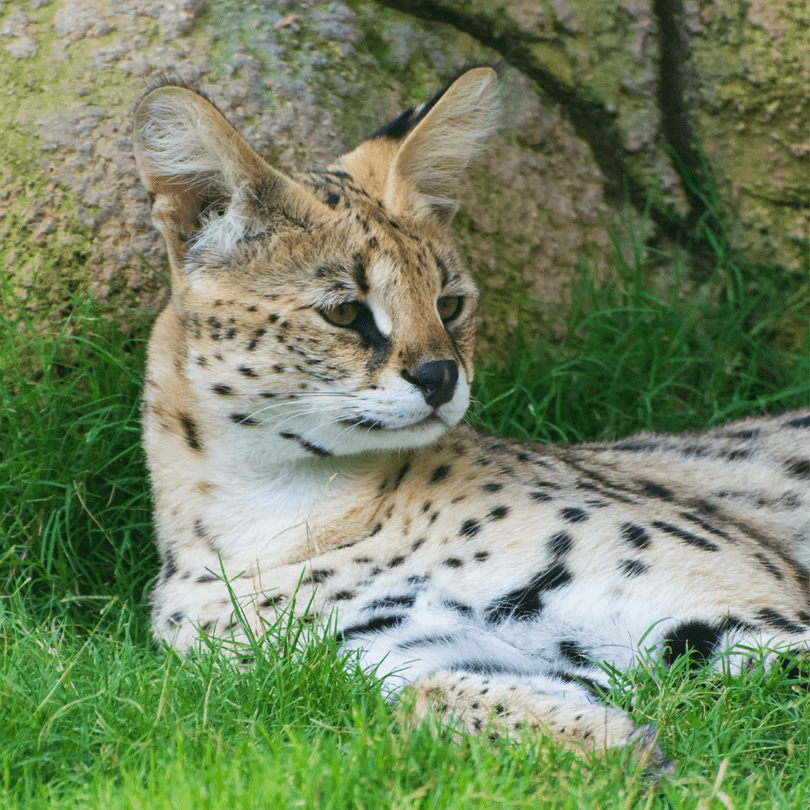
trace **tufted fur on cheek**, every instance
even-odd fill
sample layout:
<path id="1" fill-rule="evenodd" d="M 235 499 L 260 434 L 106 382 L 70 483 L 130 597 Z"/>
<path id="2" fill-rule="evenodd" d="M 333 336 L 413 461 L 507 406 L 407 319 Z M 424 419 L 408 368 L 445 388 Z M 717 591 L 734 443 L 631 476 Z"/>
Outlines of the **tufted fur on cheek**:
<path id="1" fill-rule="evenodd" d="M 175 300 L 186 286 L 188 273 L 200 262 L 185 263 L 190 254 L 208 251 L 227 256 L 240 240 L 267 226 L 268 219 L 280 217 L 301 225 L 329 211 L 296 182 L 270 166 L 260 158 L 209 101 L 185 87 L 162 86 L 151 91 L 140 102 L 135 115 L 135 156 L 140 175 L 149 197 L 153 222 L 165 239 L 172 269 Z"/>

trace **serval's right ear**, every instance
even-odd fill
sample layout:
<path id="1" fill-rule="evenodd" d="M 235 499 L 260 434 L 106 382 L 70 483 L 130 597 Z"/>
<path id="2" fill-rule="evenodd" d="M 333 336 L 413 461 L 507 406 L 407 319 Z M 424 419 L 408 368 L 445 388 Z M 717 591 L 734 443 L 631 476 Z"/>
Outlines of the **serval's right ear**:
<path id="1" fill-rule="evenodd" d="M 141 101 L 135 113 L 134 142 L 136 161 L 142 181 L 149 195 L 153 223 L 165 238 L 176 285 L 181 278 L 190 241 L 196 249 L 203 247 L 227 255 L 241 238 L 249 234 L 255 222 L 255 215 L 274 209 L 297 221 L 306 221 L 314 209 L 322 206 L 305 189 L 263 161 L 210 102 L 190 89 L 177 86 L 163 86 L 149 92 Z"/>

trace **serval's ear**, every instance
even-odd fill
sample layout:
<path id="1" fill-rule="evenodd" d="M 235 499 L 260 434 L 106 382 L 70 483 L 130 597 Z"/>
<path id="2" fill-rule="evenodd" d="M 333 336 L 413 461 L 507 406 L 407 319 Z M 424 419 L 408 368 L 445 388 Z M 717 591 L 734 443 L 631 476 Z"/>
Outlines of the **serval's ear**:
<path id="1" fill-rule="evenodd" d="M 430 218 L 442 225 L 448 225 L 457 211 L 459 181 L 465 172 L 472 156 L 497 126 L 498 111 L 495 96 L 497 77 L 492 68 L 476 68 L 465 73 L 449 87 L 410 133 L 397 151 L 389 170 L 383 199 L 389 210 L 420 220 Z"/>
<path id="2" fill-rule="evenodd" d="M 190 89 L 177 86 L 163 86 L 148 92 L 136 110 L 134 126 L 135 157 L 142 181 L 149 195 L 153 222 L 165 239 L 176 280 L 182 269 L 190 239 L 196 251 L 204 247 L 226 255 L 254 227 L 256 214 L 267 214 L 270 208 L 297 221 L 305 221 L 314 208 L 321 206 L 305 189 L 263 161 L 210 102 Z"/>

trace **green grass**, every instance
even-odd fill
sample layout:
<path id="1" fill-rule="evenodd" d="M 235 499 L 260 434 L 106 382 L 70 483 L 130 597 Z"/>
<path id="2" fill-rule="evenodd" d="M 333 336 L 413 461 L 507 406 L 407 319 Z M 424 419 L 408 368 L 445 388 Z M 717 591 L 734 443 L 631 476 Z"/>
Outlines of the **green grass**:
<path id="1" fill-rule="evenodd" d="M 211 808 L 229 807 L 406 808 L 803 808 L 810 789 L 810 695 L 782 671 L 755 669 L 739 679 L 705 671 L 691 677 L 653 665 L 618 680 L 613 699 L 625 707 L 632 692 L 634 718 L 660 728 L 660 743 L 678 767 L 655 785 L 631 767 L 622 753 L 580 760 L 538 738 L 493 743 L 473 738 L 459 745 L 429 726 L 405 732 L 379 696 L 374 679 L 328 644 L 289 655 L 291 627 L 280 626 L 255 647 L 255 664 L 238 670 L 218 651 L 182 658 L 149 642 L 147 594 L 158 565 L 150 529 L 149 497 L 139 440 L 138 399 L 143 370 L 145 321 L 126 335 L 91 302 L 74 301 L 62 335 L 43 335 L 12 301 L 0 330 L 0 526 L 0 651 L 0 807 Z M 512 367 L 479 370 L 472 422 L 490 431 L 527 440 L 568 441 L 613 438 L 638 429 L 688 430 L 743 415 L 804 405 L 808 402 L 807 279 L 772 267 L 755 273 L 719 250 L 714 270 L 702 284 L 689 284 L 678 274 L 678 256 L 637 252 L 614 283 L 598 289 L 584 273 L 575 291 L 570 333 L 560 342 L 517 336 Z M 675 269 L 670 284 L 653 283 L 663 263 Z"/>

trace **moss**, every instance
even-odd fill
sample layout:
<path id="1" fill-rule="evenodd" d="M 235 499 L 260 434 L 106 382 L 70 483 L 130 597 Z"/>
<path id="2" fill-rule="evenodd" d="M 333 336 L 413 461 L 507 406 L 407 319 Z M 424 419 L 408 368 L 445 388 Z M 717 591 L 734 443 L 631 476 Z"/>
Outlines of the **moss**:
<path id="1" fill-rule="evenodd" d="M 4 186 L 0 207 L 3 223 L 0 232 L 0 264 L 14 293 L 29 302 L 30 309 L 58 310 L 73 293 L 90 294 L 91 276 L 88 264 L 92 257 L 101 260 L 93 227 L 80 222 L 76 212 L 81 207 L 73 190 L 58 180 L 58 169 L 51 158 L 51 146 L 41 138 L 42 122 L 50 116 L 65 113 L 71 104 L 108 108 L 132 94 L 132 80 L 121 70 L 93 70 L 93 53 L 115 42 L 120 35 L 115 29 L 102 36 L 87 37 L 72 43 L 68 49 L 69 69 L 54 55 L 60 52 L 61 41 L 55 29 L 55 16 L 61 5 L 55 3 L 36 10 L 25 32 L 36 41 L 40 52 L 33 58 L 16 60 L 5 48 L 0 48 L 0 83 L 5 90 L 0 96 L 0 115 L 6 123 L 0 130 L 0 179 Z M 87 220 L 97 209 L 85 201 L 83 208 Z M 155 40 L 160 35 L 156 22 L 152 27 Z M 37 229 L 46 220 L 51 224 Z"/>
<path id="2" fill-rule="evenodd" d="M 557 45 L 546 42 L 537 42 L 530 45 L 529 49 L 532 55 L 549 73 L 562 82 L 570 86 L 574 84 L 574 74 L 572 66 L 565 54 Z"/>

